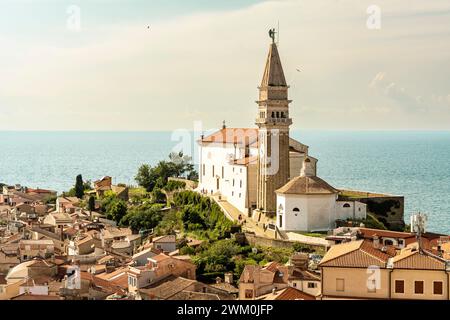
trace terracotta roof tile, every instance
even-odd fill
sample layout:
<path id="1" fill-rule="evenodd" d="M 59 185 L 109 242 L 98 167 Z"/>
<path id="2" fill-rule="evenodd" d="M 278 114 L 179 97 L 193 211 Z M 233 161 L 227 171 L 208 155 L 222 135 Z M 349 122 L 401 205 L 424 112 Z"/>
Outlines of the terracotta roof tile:
<path id="1" fill-rule="evenodd" d="M 316 176 L 297 176 L 289 181 L 283 186 L 276 191 L 276 193 L 283 194 L 331 194 L 336 193 L 339 191 L 334 188 L 326 182 L 320 178 Z"/>
<path id="2" fill-rule="evenodd" d="M 283 289 L 282 292 L 273 300 L 316 300 L 316 298 L 312 295 L 303 292 L 297 289 L 290 287 Z"/>

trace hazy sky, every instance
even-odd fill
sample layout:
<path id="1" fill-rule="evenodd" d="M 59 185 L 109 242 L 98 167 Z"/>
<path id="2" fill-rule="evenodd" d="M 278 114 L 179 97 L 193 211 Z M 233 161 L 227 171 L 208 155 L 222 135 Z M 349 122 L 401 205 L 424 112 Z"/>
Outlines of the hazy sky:
<path id="1" fill-rule="evenodd" d="M 280 21 L 280 53 L 286 77 L 290 85 L 291 109 L 295 129 L 365 130 L 388 129 L 450 129 L 450 1 L 446 0 L 369 0 L 281 0 L 277 1 L 235 0 L 218 1 L 208 0 L 83 0 L 0 0 L 0 130 L 154 130 L 193 129 L 193 121 L 202 121 L 205 129 L 218 127 L 224 119 L 230 127 L 253 127 L 257 109 L 257 87 L 261 79 L 270 40 L 266 32 Z M 367 8 L 375 3 L 381 10 L 381 29 L 369 29 Z M 80 8 L 80 31 L 73 30 L 74 11 L 67 12 L 71 4 Z"/>

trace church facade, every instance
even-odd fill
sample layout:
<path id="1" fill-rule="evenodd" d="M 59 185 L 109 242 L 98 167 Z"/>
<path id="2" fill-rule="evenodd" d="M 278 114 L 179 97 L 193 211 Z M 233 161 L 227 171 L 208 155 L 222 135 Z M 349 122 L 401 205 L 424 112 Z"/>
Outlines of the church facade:
<path id="1" fill-rule="evenodd" d="M 262 215 L 274 220 L 279 230 L 298 230 L 305 231 L 330 228 L 334 226 L 336 215 L 337 190 L 327 184 L 325 195 L 321 193 L 318 197 L 314 192 L 309 191 L 305 194 L 294 195 L 296 191 L 305 191 L 298 186 L 299 180 L 322 180 L 317 177 L 317 159 L 309 155 L 309 147 L 291 138 L 289 132 L 292 121 L 289 114 L 289 106 L 292 101 L 288 98 L 289 87 L 286 82 L 277 46 L 274 41 L 270 46 L 259 91 L 259 95 L 255 127 L 251 128 L 227 128 L 224 124 L 222 129 L 207 136 L 202 136 L 199 141 L 200 149 L 199 185 L 197 190 L 203 194 L 217 195 L 231 204 L 244 214 L 257 219 Z M 308 201 L 309 196 L 317 198 L 313 201 Z M 293 181 L 297 181 L 296 186 L 291 185 Z M 297 211 L 291 215 L 294 207 Z M 302 202 L 306 198 L 306 204 Z"/>

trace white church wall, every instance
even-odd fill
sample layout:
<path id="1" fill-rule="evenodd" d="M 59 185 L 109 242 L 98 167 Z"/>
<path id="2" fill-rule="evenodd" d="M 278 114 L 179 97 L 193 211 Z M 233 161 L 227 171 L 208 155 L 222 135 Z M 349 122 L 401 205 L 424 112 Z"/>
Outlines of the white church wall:
<path id="1" fill-rule="evenodd" d="M 336 213 L 336 194 L 328 194 L 324 195 L 307 195 L 308 201 L 308 231 L 314 231 L 327 230 L 331 229 L 335 227 Z"/>
<path id="2" fill-rule="evenodd" d="M 209 194 L 214 193 L 221 189 L 221 185 L 224 181 L 227 174 L 227 167 L 229 167 L 229 157 L 234 155 L 234 148 L 232 145 L 222 144 L 210 144 L 200 148 L 200 157 L 201 161 L 200 168 L 200 178 L 199 190 L 205 191 Z M 224 171 L 222 176 L 222 166 Z"/>
<path id="3" fill-rule="evenodd" d="M 279 229 L 286 231 L 307 231 L 308 227 L 307 202 L 305 196 L 299 195 L 286 195 L 279 194 L 277 197 L 277 225 Z M 280 225 L 280 219 L 282 223 L 280 227 Z"/>
<path id="4" fill-rule="evenodd" d="M 337 201 L 336 204 L 336 219 L 345 220 L 348 218 L 365 219 L 367 214 L 367 205 L 361 202 L 357 201 Z"/>
<path id="5" fill-rule="evenodd" d="M 234 165 L 230 167 L 231 171 L 228 177 L 229 177 L 228 185 L 225 195 L 229 203 L 230 203 L 243 213 L 247 213 L 247 167 L 243 165 Z"/>
<path id="6" fill-rule="evenodd" d="M 315 231 L 328 230 L 334 228 L 336 218 L 336 197 L 334 194 L 318 195 L 309 195 L 279 194 L 277 197 L 277 225 L 281 230 L 288 231 Z M 280 204 L 282 207 L 282 225 L 280 228 Z"/>

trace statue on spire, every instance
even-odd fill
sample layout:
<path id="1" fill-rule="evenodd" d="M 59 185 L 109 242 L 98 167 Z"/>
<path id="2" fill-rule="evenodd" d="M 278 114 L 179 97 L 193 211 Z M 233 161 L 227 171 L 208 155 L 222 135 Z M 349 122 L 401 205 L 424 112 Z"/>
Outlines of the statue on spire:
<path id="1" fill-rule="evenodd" d="M 272 43 L 275 43 L 275 36 L 277 32 L 275 31 L 276 29 L 274 28 L 272 29 L 270 29 L 269 32 L 269 36 L 272 40 Z"/>

